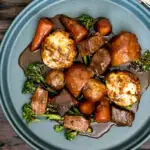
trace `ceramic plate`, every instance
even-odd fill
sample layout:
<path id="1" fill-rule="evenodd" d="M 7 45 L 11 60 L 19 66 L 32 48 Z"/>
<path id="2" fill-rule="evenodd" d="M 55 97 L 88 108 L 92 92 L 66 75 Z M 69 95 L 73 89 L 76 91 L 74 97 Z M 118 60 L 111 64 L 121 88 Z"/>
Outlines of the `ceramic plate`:
<path id="1" fill-rule="evenodd" d="M 45 16 L 50 17 L 60 13 L 66 14 L 72 17 L 78 16 L 79 14 L 84 13 L 89 14 L 94 17 L 103 16 L 110 19 L 112 24 L 114 33 L 116 34 L 123 30 L 131 31 L 137 35 L 140 44 L 143 49 L 150 49 L 150 12 L 143 7 L 135 0 L 35 0 L 19 14 L 17 18 L 16 18 L 6 34 L 1 44 L 0 53 L 0 90 L 1 104 L 7 118 L 12 126 L 19 136 L 23 138 L 30 146 L 36 149 L 45 150 L 50 149 L 57 150 L 55 149 L 86 150 L 115 150 L 134 149 L 138 147 L 148 139 L 150 132 L 150 88 L 146 91 L 142 97 L 139 109 L 136 115 L 135 120 L 132 127 L 114 127 L 106 134 L 102 138 L 98 139 L 94 139 L 80 136 L 73 141 L 72 142 L 65 140 L 63 134 L 58 134 L 53 131 L 53 123 L 46 121 L 41 122 L 27 126 L 22 119 L 21 112 L 21 108 L 24 103 L 29 101 L 30 96 L 23 95 L 21 92 L 22 88 L 25 78 L 23 72 L 18 64 L 18 58 L 20 54 L 27 45 L 31 42 L 36 26 L 37 22 L 41 17 Z"/>

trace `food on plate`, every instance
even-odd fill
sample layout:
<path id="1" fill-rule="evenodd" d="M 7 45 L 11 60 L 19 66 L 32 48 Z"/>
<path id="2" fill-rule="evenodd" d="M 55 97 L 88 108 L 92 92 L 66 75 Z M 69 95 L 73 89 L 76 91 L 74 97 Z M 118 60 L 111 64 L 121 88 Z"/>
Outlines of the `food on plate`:
<path id="1" fill-rule="evenodd" d="M 105 48 L 102 48 L 98 50 L 93 56 L 90 63 L 89 68 L 92 73 L 98 76 L 99 75 L 103 74 L 108 68 L 111 62 L 111 56 L 109 51 Z"/>
<path id="2" fill-rule="evenodd" d="M 102 34 L 100 35 L 106 36 L 112 32 L 112 26 L 109 20 L 105 18 L 102 18 L 98 20 L 96 24 L 96 31 L 100 33 Z"/>
<path id="3" fill-rule="evenodd" d="M 32 41 L 31 46 L 31 50 L 32 52 L 36 50 L 40 47 L 41 43 L 46 36 L 51 32 L 54 26 L 54 25 L 51 21 L 50 19 L 46 18 L 41 18 L 38 23 L 38 25 L 36 31 L 36 32 Z"/>
<path id="4" fill-rule="evenodd" d="M 24 84 L 24 86 L 22 92 L 25 94 L 31 94 L 29 93 L 33 94 L 35 91 L 37 87 L 42 87 L 48 91 L 49 93 L 49 95 L 56 95 L 57 93 L 57 91 L 53 89 L 49 86 L 47 84 L 44 78 L 44 73 L 43 75 L 44 68 L 44 64 L 43 64 L 36 62 L 37 63 L 29 64 L 25 71 L 25 75 L 27 79 Z"/>
<path id="5" fill-rule="evenodd" d="M 144 52 L 144 54 L 137 60 L 132 63 L 134 66 L 133 67 L 141 72 L 144 71 L 150 71 L 150 51 L 146 50 L 148 51 Z"/>
<path id="6" fill-rule="evenodd" d="M 60 19 L 62 23 L 65 27 L 67 30 L 68 31 L 72 34 L 73 37 L 76 42 L 80 42 L 82 40 L 86 37 L 87 37 L 88 33 L 87 29 L 86 29 L 75 20 L 64 15 L 61 15 Z"/>
<path id="7" fill-rule="evenodd" d="M 77 53 L 76 50 L 75 42 L 69 37 L 69 33 L 66 32 L 62 30 L 56 30 L 48 36 L 46 37 L 42 45 L 41 52 L 42 59 L 44 63 L 44 64 L 53 69 L 67 68 L 71 66 L 72 65 Z"/>
<path id="8" fill-rule="evenodd" d="M 135 75 L 131 73 L 123 71 L 119 71 L 117 72 L 112 72 L 107 76 L 106 81 L 107 93 L 111 101 L 115 103 L 120 106 L 129 106 L 135 103 L 135 102 L 139 101 L 140 96 L 141 92 L 140 82 L 139 81 Z"/>
<path id="9" fill-rule="evenodd" d="M 134 61 L 140 58 L 141 53 L 140 50 L 140 46 L 138 42 L 138 40 L 135 34 L 128 32 L 123 31 L 112 40 L 111 51 L 111 56 L 112 60 L 111 63 L 113 66 L 117 66 L 123 64 L 133 61 Z"/>
<path id="10" fill-rule="evenodd" d="M 107 97 L 103 97 L 98 103 L 98 104 L 95 111 L 95 121 L 99 123 L 109 122 L 111 120 L 111 116 L 110 103 L 108 98 Z"/>
<path id="11" fill-rule="evenodd" d="M 19 58 L 19 64 L 24 71 L 26 79 L 25 80 L 22 92 L 25 94 L 31 94 L 31 100 L 22 106 L 22 116 L 27 124 L 33 123 L 38 121 L 47 120 L 55 122 L 54 131 L 59 133 L 64 131 L 64 137 L 68 140 L 74 140 L 78 135 L 94 138 L 98 138 L 102 136 L 110 130 L 112 126 L 131 126 L 138 110 L 138 106 L 140 106 L 140 97 L 149 86 L 150 76 L 150 51 L 147 51 L 141 55 L 141 48 L 138 42 L 136 35 L 127 31 L 122 31 L 117 35 L 109 34 L 114 32 L 110 20 L 103 17 L 93 18 L 87 14 L 83 14 L 75 18 L 68 17 L 62 14 L 59 14 L 51 18 L 41 18 L 39 22 L 35 36 L 30 47 L 26 48 Z M 41 50 L 34 51 L 39 48 Z"/>
<path id="12" fill-rule="evenodd" d="M 84 97 L 89 101 L 94 102 L 99 101 L 105 94 L 106 96 L 106 88 L 104 84 L 98 80 L 94 79 L 90 79 L 86 84 L 84 87 L 82 92 Z"/>
<path id="13" fill-rule="evenodd" d="M 84 86 L 92 76 L 92 75 L 86 68 L 83 64 L 75 64 L 71 66 L 65 73 L 65 80 L 66 86 L 70 92 L 72 94 L 76 97 L 78 97 L 80 94 Z"/>
<path id="14" fill-rule="evenodd" d="M 96 32 L 98 33 L 96 33 L 90 37 L 84 40 L 79 43 L 78 42 L 78 47 L 80 54 L 82 57 L 85 56 L 92 54 L 98 50 L 104 43 L 104 40 L 100 33 Z"/>
<path id="15" fill-rule="evenodd" d="M 65 128 L 69 128 L 69 129 L 78 131 L 85 132 L 88 130 L 89 125 L 89 121 L 84 118 L 85 117 L 79 116 L 67 116 L 67 114 L 64 118 L 64 126 Z"/>
<path id="16" fill-rule="evenodd" d="M 89 31 L 93 28 L 94 20 L 92 17 L 86 14 L 84 14 L 80 15 L 77 19 L 79 22 L 81 24 Z"/>
<path id="17" fill-rule="evenodd" d="M 88 115 L 90 115 L 94 112 L 95 106 L 95 104 L 87 100 L 79 104 L 79 108 L 81 113 Z"/>
<path id="18" fill-rule="evenodd" d="M 61 90 L 64 86 L 65 84 L 64 77 L 64 73 L 62 71 L 58 70 L 53 70 L 49 72 L 48 72 L 45 78 L 45 79 L 47 83 L 48 84 L 53 88 L 57 90 Z"/>
<path id="19" fill-rule="evenodd" d="M 45 113 L 46 109 L 47 102 L 48 98 L 48 91 L 41 89 L 43 88 L 38 87 L 34 94 L 32 98 L 31 104 L 32 108 L 32 111 L 36 114 L 41 114 Z"/>
<path id="20" fill-rule="evenodd" d="M 112 118 L 113 123 L 114 122 L 119 126 L 131 126 L 134 119 L 134 113 L 133 112 L 118 108 L 116 106 L 112 106 L 111 108 Z"/>

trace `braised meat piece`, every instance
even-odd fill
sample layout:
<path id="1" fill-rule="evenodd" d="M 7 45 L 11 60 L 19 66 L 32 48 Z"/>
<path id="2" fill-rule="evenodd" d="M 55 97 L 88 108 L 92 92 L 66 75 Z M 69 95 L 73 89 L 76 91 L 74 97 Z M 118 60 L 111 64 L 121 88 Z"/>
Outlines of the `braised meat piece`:
<path id="1" fill-rule="evenodd" d="M 57 109 L 59 114 L 62 116 L 72 107 L 70 106 L 78 105 L 78 102 L 67 90 L 63 89 L 60 93 L 60 94 L 54 97 L 50 98 L 49 99 L 49 103 L 51 103 L 57 105 Z"/>
<path id="2" fill-rule="evenodd" d="M 112 109 L 112 121 L 114 122 L 119 126 L 131 126 L 134 119 L 134 113 L 130 111 L 125 110 L 115 107 L 117 106 L 112 106 L 111 111 Z"/>
<path id="3" fill-rule="evenodd" d="M 65 116 L 64 119 L 64 127 L 70 129 L 82 132 L 86 132 L 89 126 L 89 121 L 84 118 L 85 117 L 79 116 Z"/>
<path id="4" fill-rule="evenodd" d="M 100 75 L 104 73 L 110 64 L 111 62 L 111 58 L 110 54 L 108 50 L 104 48 L 103 48 L 101 49 L 100 49 L 96 52 L 92 58 L 91 62 L 89 66 L 89 70 L 92 71 L 93 74 Z"/>
<path id="5" fill-rule="evenodd" d="M 48 91 L 45 90 L 39 87 L 38 87 L 34 94 L 32 98 L 32 102 L 31 103 L 32 109 L 35 114 L 41 114 L 45 113 L 46 109 L 47 102 L 48 98 Z"/>
<path id="6" fill-rule="evenodd" d="M 72 94 L 76 97 L 78 97 L 80 94 L 84 86 L 92 76 L 92 74 L 88 71 L 84 65 L 80 64 L 75 64 L 69 68 L 65 73 L 65 78 L 66 86 L 70 92 Z"/>
<path id="7" fill-rule="evenodd" d="M 78 46 L 80 53 L 80 54 L 82 57 L 85 56 L 92 54 L 98 50 L 104 43 L 104 40 L 100 33 L 96 32 L 98 33 L 96 33 L 90 37 L 85 40 L 81 41 L 78 45 Z"/>

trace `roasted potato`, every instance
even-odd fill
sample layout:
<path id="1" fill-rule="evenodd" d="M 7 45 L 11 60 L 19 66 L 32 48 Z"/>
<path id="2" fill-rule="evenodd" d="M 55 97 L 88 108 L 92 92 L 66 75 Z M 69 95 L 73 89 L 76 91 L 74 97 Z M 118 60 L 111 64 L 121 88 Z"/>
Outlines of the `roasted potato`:
<path id="1" fill-rule="evenodd" d="M 98 80 L 94 79 L 90 79 L 84 87 L 82 92 L 84 97 L 89 101 L 94 102 L 99 101 L 101 97 L 102 98 L 106 93 L 106 89 L 105 85 Z"/>
<path id="2" fill-rule="evenodd" d="M 87 115 L 91 115 L 93 113 L 95 104 L 91 102 L 87 101 L 85 101 L 79 104 L 79 106 L 80 112 Z"/>
<path id="3" fill-rule="evenodd" d="M 68 69 L 65 73 L 65 78 L 66 86 L 70 92 L 71 93 L 76 97 L 78 97 L 80 94 L 84 86 L 92 76 L 92 74 L 88 71 L 84 65 L 80 64 L 75 64 L 73 65 L 69 68 Z"/>
<path id="4" fill-rule="evenodd" d="M 48 84 L 53 88 L 57 90 L 61 90 L 64 86 L 65 84 L 64 79 L 64 75 L 62 71 L 58 70 L 54 70 L 50 71 L 46 76 L 45 79 L 47 83 Z"/>
<path id="5" fill-rule="evenodd" d="M 85 38 L 88 34 L 88 31 L 81 25 L 75 20 L 66 16 L 62 15 L 61 14 L 60 19 L 62 23 L 65 27 L 72 35 L 75 41 L 78 42 Z"/>
<path id="6" fill-rule="evenodd" d="M 103 97 L 99 102 L 98 106 L 96 107 L 95 116 L 95 121 L 99 123 L 109 122 L 111 120 L 111 116 L 110 103 L 107 97 Z"/>
<path id="7" fill-rule="evenodd" d="M 111 33 L 112 31 L 112 26 L 109 20 L 105 18 L 101 19 L 99 19 L 96 24 L 96 31 L 100 33 L 101 33 L 101 35 L 105 36 Z"/>
<path id="8" fill-rule="evenodd" d="M 120 106 L 128 106 L 133 104 L 139 100 L 141 91 L 140 82 L 136 77 L 135 75 L 126 71 L 120 71 L 116 72 L 112 72 L 106 77 L 106 81 L 107 93 L 111 101 L 115 103 Z"/>
<path id="9" fill-rule="evenodd" d="M 128 32 L 122 32 L 112 40 L 111 53 L 112 60 L 111 62 L 112 66 L 116 66 L 127 63 L 133 61 L 134 61 L 140 58 L 141 52 L 140 53 L 140 48 L 136 35 L 132 33 Z"/>
<path id="10" fill-rule="evenodd" d="M 45 90 L 39 87 L 38 87 L 35 92 L 32 98 L 31 104 L 32 110 L 35 114 L 44 114 L 45 113 L 48 99 L 48 91 Z"/>
<path id="11" fill-rule="evenodd" d="M 69 33 L 66 32 L 62 30 L 57 30 L 51 34 L 47 37 L 45 39 L 42 45 L 41 54 L 44 64 L 53 69 L 56 69 L 67 68 L 71 66 L 75 58 L 77 53 L 76 51 L 76 47 L 74 41 L 70 38 L 69 37 Z"/>
<path id="12" fill-rule="evenodd" d="M 54 26 L 50 19 L 46 18 L 41 18 L 38 23 L 38 25 L 36 31 L 36 32 L 32 41 L 30 49 L 32 52 L 38 49 L 40 46 L 43 40 L 52 30 Z"/>

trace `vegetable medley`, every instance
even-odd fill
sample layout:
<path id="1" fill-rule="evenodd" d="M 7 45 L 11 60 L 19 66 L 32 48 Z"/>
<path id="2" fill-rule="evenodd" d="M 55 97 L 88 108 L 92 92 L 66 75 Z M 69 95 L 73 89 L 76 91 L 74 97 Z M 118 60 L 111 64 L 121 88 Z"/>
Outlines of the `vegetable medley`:
<path id="1" fill-rule="evenodd" d="M 24 72 L 26 79 L 22 92 L 25 94 L 31 94 L 31 100 L 22 107 L 22 115 L 27 124 L 38 122 L 44 119 L 57 122 L 54 128 L 54 132 L 64 132 L 64 135 L 67 140 L 73 140 L 79 135 L 85 135 L 98 138 L 104 134 L 101 130 L 101 126 L 105 125 L 111 127 L 112 125 L 123 126 L 131 126 L 134 119 L 143 89 L 141 82 L 144 80 L 137 75 L 140 73 L 147 73 L 150 69 L 150 52 L 148 51 L 142 54 L 138 40 L 135 34 L 127 31 L 122 31 L 116 35 L 112 34 L 113 28 L 109 19 L 101 17 L 95 19 L 88 15 L 84 14 L 76 18 L 71 18 L 65 15 L 59 15 L 57 22 L 50 18 L 42 18 L 39 20 L 35 34 L 30 46 L 31 53 L 36 53 L 40 50 L 41 57 L 38 62 L 30 63 Z"/>

